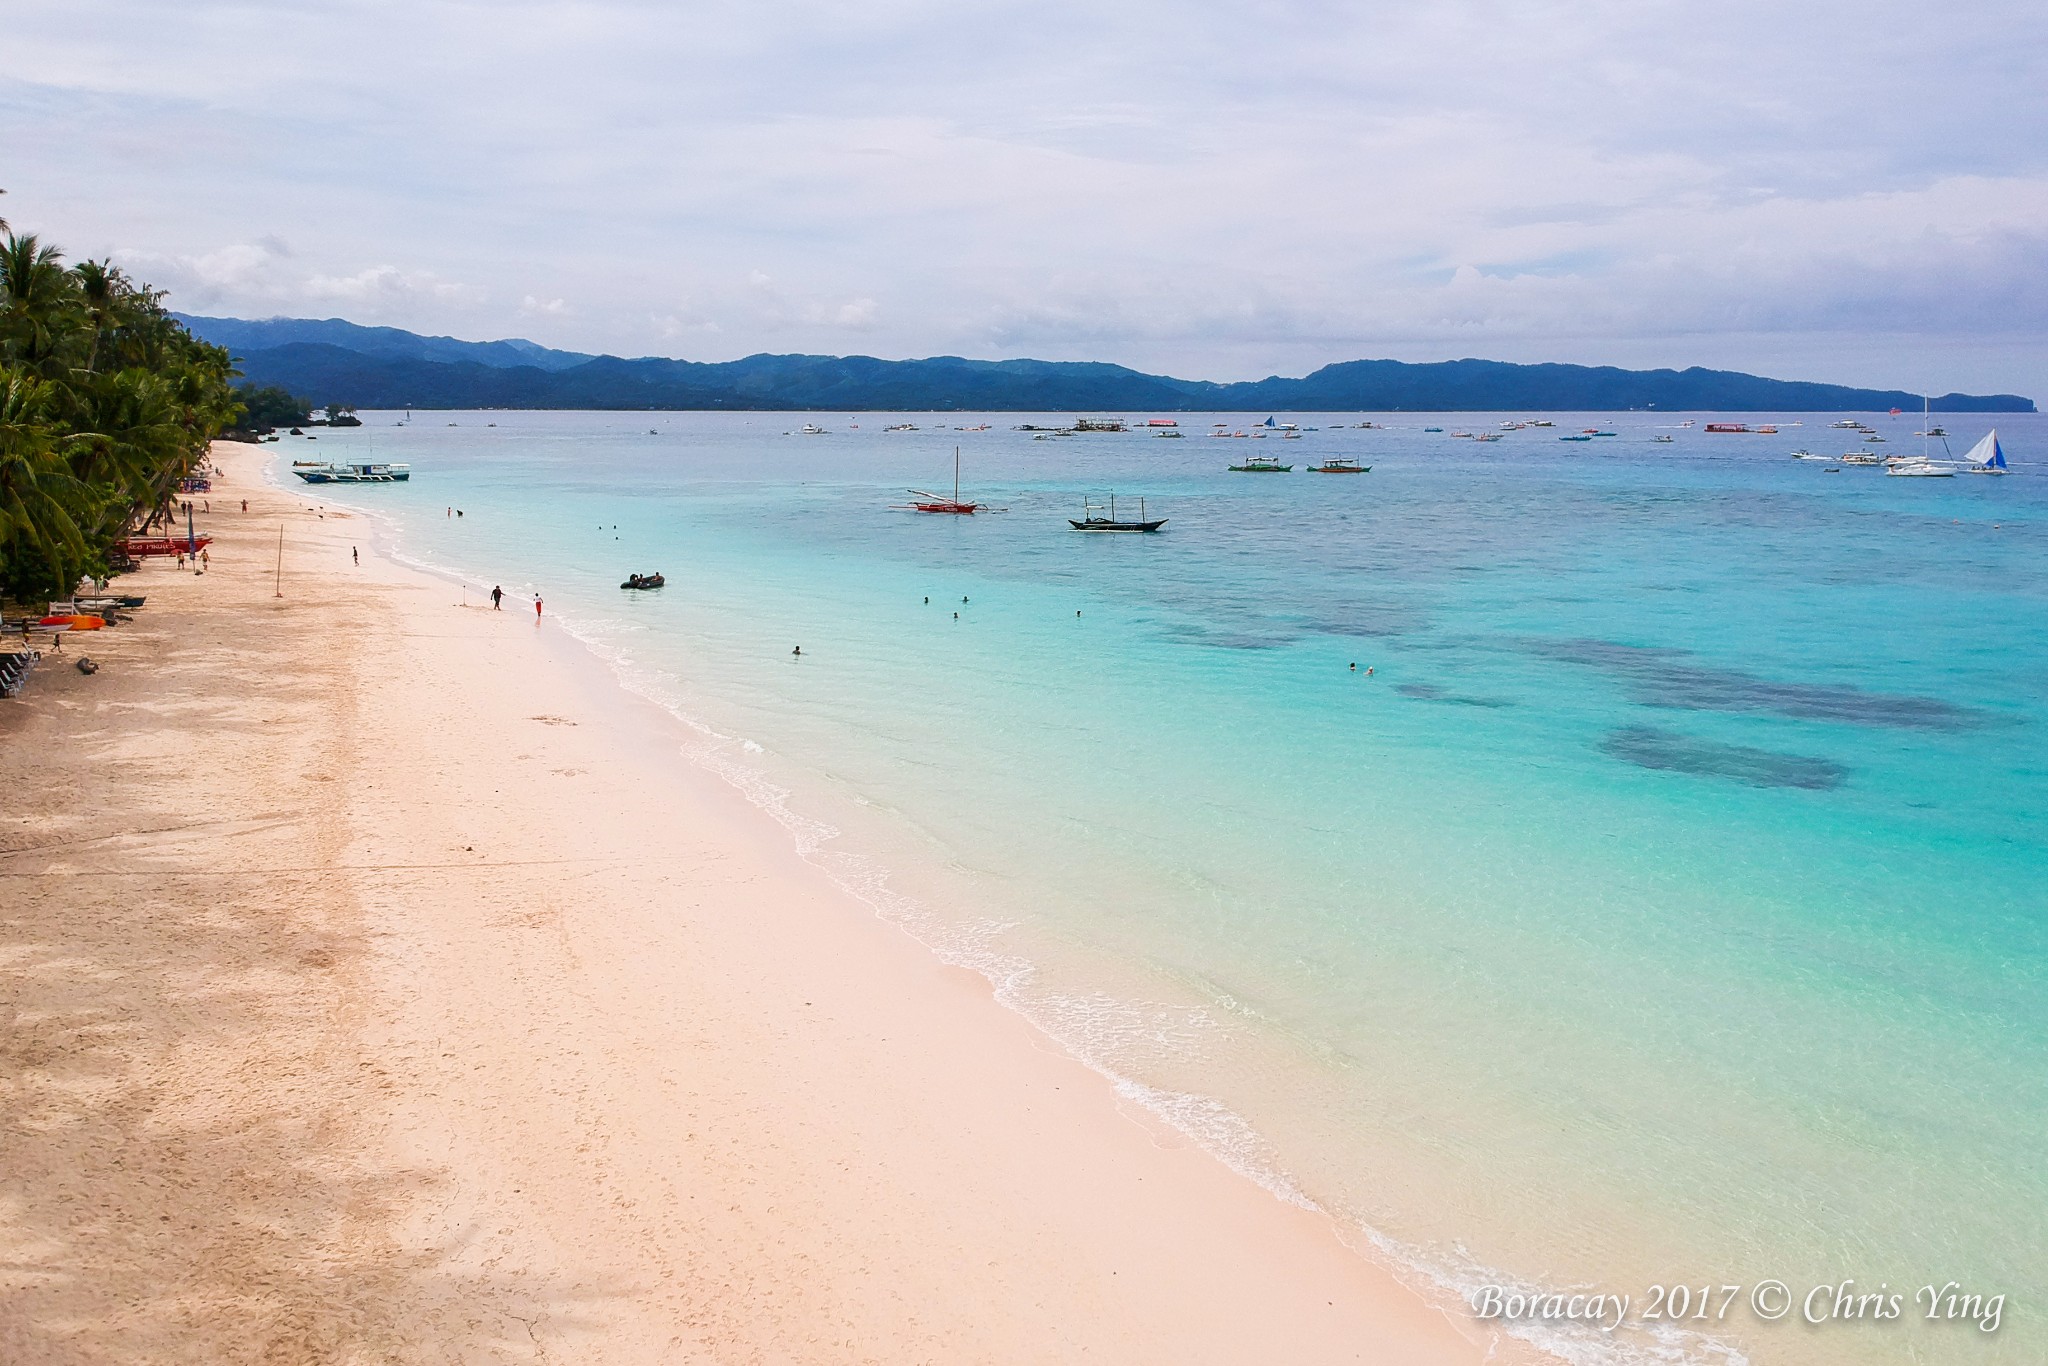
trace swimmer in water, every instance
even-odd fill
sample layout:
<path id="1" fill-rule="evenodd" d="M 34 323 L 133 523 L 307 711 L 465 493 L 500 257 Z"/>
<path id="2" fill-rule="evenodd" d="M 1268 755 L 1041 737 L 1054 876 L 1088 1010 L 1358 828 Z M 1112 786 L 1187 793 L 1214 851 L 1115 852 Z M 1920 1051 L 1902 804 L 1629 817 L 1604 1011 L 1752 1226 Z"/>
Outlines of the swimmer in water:
<path id="1" fill-rule="evenodd" d="M 793 648 L 792 653 L 794 657 L 801 657 L 802 653 L 801 646 L 799 645 Z"/>

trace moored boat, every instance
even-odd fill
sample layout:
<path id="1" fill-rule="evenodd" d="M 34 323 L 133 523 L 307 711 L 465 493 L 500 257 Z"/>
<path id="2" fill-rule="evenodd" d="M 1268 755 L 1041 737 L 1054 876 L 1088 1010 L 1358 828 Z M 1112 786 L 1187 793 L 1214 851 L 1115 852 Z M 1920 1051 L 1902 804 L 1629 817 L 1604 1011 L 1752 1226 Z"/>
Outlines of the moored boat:
<path id="1" fill-rule="evenodd" d="M 983 506 L 976 502 L 963 502 L 959 496 L 960 448 L 956 446 L 955 477 L 952 498 L 927 491 L 913 489 L 909 490 L 919 501 L 913 502 L 908 508 L 923 513 L 973 515 Z"/>
<path id="2" fill-rule="evenodd" d="M 1250 456 L 1241 464 L 1228 467 L 1231 472 L 1291 472 L 1293 466 L 1289 464 L 1281 464 L 1276 458 L 1263 456 Z"/>
<path id="3" fill-rule="evenodd" d="M 1357 458 L 1341 457 L 1327 457 L 1323 464 L 1308 466 L 1309 471 L 1323 473 L 1356 474 L 1370 472 L 1371 467 L 1361 465 Z"/>
<path id="4" fill-rule="evenodd" d="M 342 462 L 300 467 L 295 461 L 293 472 L 304 481 L 313 484 L 343 483 L 348 484 L 409 482 L 410 465 L 402 463 L 370 462 Z"/>
<path id="5" fill-rule="evenodd" d="M 1165 525 L 1168 518 L 1148 519 L 1145 515 L 1145 501 L 1141 496 L 1139 516 L 1135 519 L 1119 518 L 1116 513 L 1114 495 L 1110 494 L 1106 503 L 1099 503 L 1084 497 L 1084 518 L 1069 520 L 1070 527 L 1078 531 L 1108 533 L 1156 533 Z"/>

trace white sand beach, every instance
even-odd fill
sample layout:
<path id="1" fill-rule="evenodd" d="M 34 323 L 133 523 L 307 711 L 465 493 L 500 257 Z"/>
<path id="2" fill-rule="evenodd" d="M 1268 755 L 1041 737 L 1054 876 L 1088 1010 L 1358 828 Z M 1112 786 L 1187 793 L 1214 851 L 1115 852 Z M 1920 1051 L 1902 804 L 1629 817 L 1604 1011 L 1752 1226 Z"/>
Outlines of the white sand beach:
<path id="1" fill-rule="evenodd" d="M 365 524 L 260 482 L 260 448 L 222 444 L 206 575 L 155 561 L 120 585 L 150 598 L 131 624 L 70 640 L 0 712 L 0 1248 L 0 1360 L 11 1362 L 852 1362 L 1443 1363 L 1509 1359 L 1338 1239 L 1327 1218 L 1280 1202 L 1134 1106 L 997 1002 L 982 978 L 942 964 L 800 859 L 779 827 L 719 780 L 676 759 L 672 718 L 627 696 L 592 658 L 517 599 L 500 612 L 373 553 Z M 82 650 L 103 665 L 89 678 L 63 664 Z"/>

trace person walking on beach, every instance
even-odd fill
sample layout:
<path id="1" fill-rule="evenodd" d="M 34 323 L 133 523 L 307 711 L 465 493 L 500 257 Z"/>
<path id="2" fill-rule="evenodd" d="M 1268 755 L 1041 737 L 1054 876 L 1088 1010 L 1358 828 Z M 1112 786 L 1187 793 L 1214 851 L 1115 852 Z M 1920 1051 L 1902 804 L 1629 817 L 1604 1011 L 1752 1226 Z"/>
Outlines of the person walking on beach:
<path id="1" fill-rule="evenodd" d="M 542 615 L 543 602 L 540 596 L 536 594 L 535 601 L 536 619 L 537 625 Z"/>
<path id="2" fill-rule="evenodd" d="M 248 501 L 244 498 L 241 502 L 241 511 L 246 514 L 248 510 Z"/>
<path id="3" fill-rule="evenodd" d="M 494 610 L 502 610 L 501 604 L 503 595 L 502 586 L 494 586 L 490 595 Z"/>
<path id="4" fill-rule="evenodd" d="M 360 562 L 358 548 L 352 546 L 352 560 L 355 565 L 359 566 Z"/>

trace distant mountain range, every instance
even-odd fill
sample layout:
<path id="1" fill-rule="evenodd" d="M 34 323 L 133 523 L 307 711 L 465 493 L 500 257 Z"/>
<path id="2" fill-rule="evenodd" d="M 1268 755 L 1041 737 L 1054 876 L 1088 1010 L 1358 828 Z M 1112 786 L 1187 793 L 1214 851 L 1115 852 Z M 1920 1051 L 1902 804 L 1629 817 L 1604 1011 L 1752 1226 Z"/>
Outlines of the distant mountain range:
<path id="1" fill-rule="evenodd" d="M 978 360 L 949 357 L 893 361 L 872 358 L 761 354 L 730 362 L 702 363 L 653 357 L 630 359 L 553 350 L 523 339 L 472 342 L 338 320 L 246 320 L 176 315 L 196 335 L 232 350 L 249 381 L 284 387 L 316 404 L 343 403 L 363 408 L 986 411 L 1559 411 L 1864 412 L 1920 407 L 1920 394 L 1781 380 L 1699 368 L 1642 371 L 1557 364 L 1526 365 L 1473 359 L 1421 364 L 1369 359 L 1332 364 L 1305 376 L 1223 384 L 1152 375 L 1108 363 Z M 1932 400 L 1941 412 L 2034 412 L 2034 401 L 2020 396 L 1947 394 Z"/>

